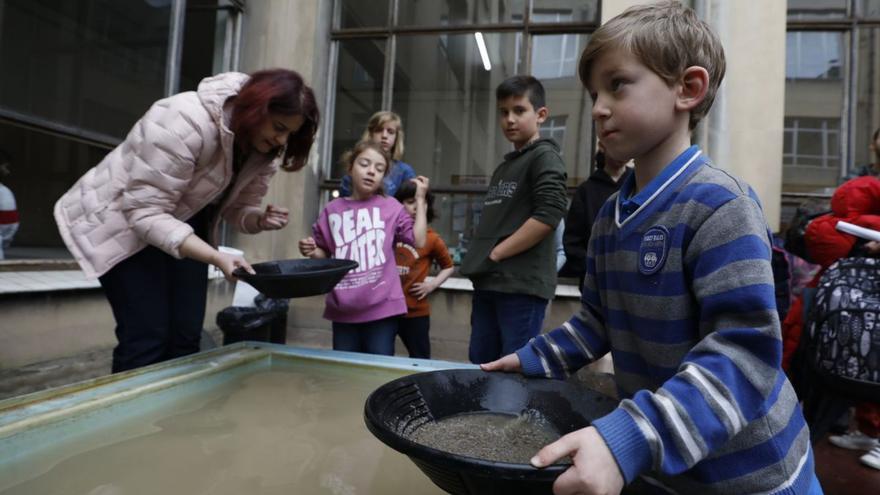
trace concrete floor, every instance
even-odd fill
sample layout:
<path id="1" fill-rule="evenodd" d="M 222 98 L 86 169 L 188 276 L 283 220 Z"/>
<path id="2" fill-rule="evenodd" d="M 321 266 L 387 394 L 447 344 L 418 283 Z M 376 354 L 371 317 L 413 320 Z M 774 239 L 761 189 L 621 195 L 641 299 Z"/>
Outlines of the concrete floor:
<path id="1" fill-rule="evenodd" d="M 876 470 L 861 463 L 858 458 L 865 452 L 848 450 L 837 447 L 830 443 L 825 437 L 814 446 L 814 451 L 817 475 L 826 495 L 833 495 L 880 494 L 880 470 Z"/>

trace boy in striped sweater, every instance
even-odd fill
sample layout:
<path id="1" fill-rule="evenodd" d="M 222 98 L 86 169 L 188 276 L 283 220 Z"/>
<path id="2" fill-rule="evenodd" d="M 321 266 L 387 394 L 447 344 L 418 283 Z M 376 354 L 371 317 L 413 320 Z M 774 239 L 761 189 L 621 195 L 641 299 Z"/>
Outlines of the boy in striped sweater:
<path id="1" fill-rule="evenodd" d="M 780 326 L 775 306 L 770 236 L 758 199 L 749 186 L 710 164 L 698 147 L 690 145 L 690 132 L 709 109 L 725 71 L 725 57 L 718 38 L 691 10 L 675 2 L 633 7 L 597 29 L 579 60 L 579 76 L 591 95 L 597 130 L 608 155 L 618 160 L 634 159 L 635 171 L 603 206 L 592 229 L 581 311 L 558 328 L 483 368 L 489 371 L 520 371 L 527 375 L 563 378 L 610 351 L 614 359 L 615 379 L 622 402 L 615 411 L 543 448 L 531 461 L 540 468 L 570 454 L 574 465 L 555 482 L 554 493 L 616 493 L 639 476 L 662 492 L 712 494 L 822 494 L 815 474 L 808 430 L 794 392 L 781 369 Z"/>

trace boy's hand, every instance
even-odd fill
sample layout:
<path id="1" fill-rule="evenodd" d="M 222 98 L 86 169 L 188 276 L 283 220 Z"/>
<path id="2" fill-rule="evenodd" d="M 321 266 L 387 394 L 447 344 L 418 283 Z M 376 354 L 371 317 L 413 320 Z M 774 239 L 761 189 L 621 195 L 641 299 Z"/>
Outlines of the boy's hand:
<path id="1" fill-rule="evenodd" d="M 410 180 L 416 184 L 416 191 L 415 195 L 416 199 L 425 199 L 426 195 L 429 185 L 430 179 L 424 176 L 420 175 Z"/>
<path id="2" fill-rule="evenodd" d="M 262 230 L 276 230 L 284 228 L 288 224 L 289 218 L 289 211 L 287 208 L 279 207 L 269 204 L 266 208 L 265 212 L 258 218 L 257 225 Z"/>
<path id="3" fill-rule="evenodd" d="M 316 252 L 317 248 L 316 242 L 314 238 L 310 236 L 299 241 L 298 246 L 301 253 L 302 254 L 307 257 L 310 257 Z"/>
<path id="4" fill-rule="evenodd" d="M 541 449 L 530 461 L 536 468 L 543 468 L 566 456 L 571 456 L 573 465 L 555 480 L 552 492 L 556 495 L 581 494 L 615 495 L 620 493 L 624 485 L 624 480 L 616 461 L 603 439 L 594 427 L 587 427 L 568 434 Z"/>
<path id="5" fill-rule="evenodd" d="M 414 296 L 418 300 L 422 300 L 435 290 L 436 290 L 437 286 L 433 283 L 429 282 L 424 282 L 420 283 L 414 283 L 410 289 L 410 294 Z"/>
<path id="6" fill-rule="evenodd" d="M 511 353 L 497 360 L 487 363 L 481 364 L 480 366 L 483 371 L 521 372 L 522 371 L 520 359 L 516 353 Z"/>

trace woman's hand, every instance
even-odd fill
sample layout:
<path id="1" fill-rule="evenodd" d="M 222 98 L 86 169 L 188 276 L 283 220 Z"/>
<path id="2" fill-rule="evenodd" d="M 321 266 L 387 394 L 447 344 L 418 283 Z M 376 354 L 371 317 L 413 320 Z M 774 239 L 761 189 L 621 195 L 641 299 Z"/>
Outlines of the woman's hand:
<path id="1" fill-rule="evenodd" d="M 483 371 L 521 372 L 522 371 L 520 359 L 516 353 L 511 353 L 497 360 L 487 363 L 481 364 L 480 366 Z"/>
<path id="2" fill-rule="evenodd" d="M 226 280 L 233 282 L 238 279 L 233 274 L 234 270 L 240 267 L 249 273 L 254 274 L 255 272 L 249 263 L 241 256 L 217 251 L 211 263 L 223 272 Z"/>
<path id="3" fill-rule="evenodd" d="M 880 242 L 876 241 L 869 241 L 862 247 L 869 256 L 876 256 L 880 255 Z"/>
<path id="4" fill-rule="evenodd" d="M 276 230 L 284 228 L 288 224 L 289 218 L 289 211 L 287 208 L 279 207 L 269 204 L 266 208 L 265 212 L 258 218 L 257 223 L 258 227 L 262 230 Z"/>
<path id="5" fill-rule="evenodd" d="M 568 434 L 541 449 L 531 460 L 531 464 L 538 468 L 543 468 L 566 456 L 571 456 L 573 465 L 557 478 L 553 486 L 553 493 L 557 495 L 580 494 L 619 494 L 624 486 L 624 479 L 615 459 L 604 440 L 594 427 L 587 427 Z"/>

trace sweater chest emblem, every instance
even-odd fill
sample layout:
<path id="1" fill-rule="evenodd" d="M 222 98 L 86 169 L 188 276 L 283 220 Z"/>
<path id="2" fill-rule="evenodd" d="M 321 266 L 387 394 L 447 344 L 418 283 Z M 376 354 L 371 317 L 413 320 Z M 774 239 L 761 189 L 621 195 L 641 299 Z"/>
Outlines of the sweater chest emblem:
<path id="1" fill-rule="evenodd" d="M 639 249 L 639 272 L 645 275 L 651 275 L 660 270 L 665 263 L 669 248 L 669 233 L 666 227 L 661 225 L 652 227 L 643 235 Z"/>

